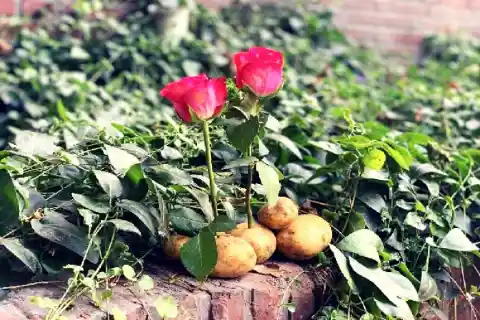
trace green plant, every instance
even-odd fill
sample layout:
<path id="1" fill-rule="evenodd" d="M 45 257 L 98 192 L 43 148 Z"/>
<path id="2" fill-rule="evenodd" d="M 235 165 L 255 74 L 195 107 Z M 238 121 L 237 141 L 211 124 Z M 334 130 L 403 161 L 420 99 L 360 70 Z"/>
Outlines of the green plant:
<path id="1" fill-rule="evenodd" d="M 331 12 L 307 12 L 300 8 L 289 10 L 270 5 L 257 10 L 247 5 L 227 8 L 217 15 L 199 7 L 192 15 L 190 30 L 194 36 L 186 37 L 179 46 L 163 46 L 156 34 L 154 18 L 147 13 L 148 0 L 122 22 L 105 17 L 89 20 L 82 16 L 62 15 L 54 26 L 20 33 L 13 53 L 0 62 L 0 122 L 5 123 L 0 134 L 8 148 L 0 153 L 0 282 L 6 287 L 24 283 L 27 276 L 33 281 L 65 272 L 73 273 L 65 299 L 50 304 L 54 316 L 79 294 L 105 290 L 131 265 L 137 279 L 149 255 L 172 231 L 199 237 L 199 246 L 213 241 L 206 231 L 214 220 L 201 128 L 178 123 L 171 108 L 160 99 L 156 88 L 184 76 L 207 72 L 210 76 L 228 74 L 231 53 L 259 44 L 283 51 L 285 58 L 285 85 L 273 99 L 264 99 L 262 112 L 248 120 L 233 107 L 211 123 L 212 164 L 215 171 L 220 215 L 239 222 L 246 218 L 245 197 L 251 193 L 252 214 L 268 200 L 271 188 L 260 175 L 247 173 L 253 162 L 277 170 L 268 176 L 283 178 L 280 193 L 299 202 L 303 211 L 315 209 L 336 228 L 335 243 L 320 258 L 318 262 L 343 274 L 341 281 L 332 288 L 332 296 L 318 313 L 318 319 L 366 319 L 392 317 L 407 319 L 418 316 L 419 303 L 428 302 L 434 308 L 443 291 L 454 286 L 462 297 L 477 293 L 465 283 L 452 283 L 448 271 L 450 267 L 467 268 L 477 253 L 480 180 L 479 132 L 479 51 L 476 43 L 448 44 L 437 38 L 428 41 L 434 55 L 426 55 L 419 65 L 403 70 L 347 43 L 342 34 L 331 25 Z M 240 159 L 242 150 L 228 131 L 244 122 L 253 132 L 256 158 Z M 239 106 L 243 96 L 229 83 L 229 99 Z"/>

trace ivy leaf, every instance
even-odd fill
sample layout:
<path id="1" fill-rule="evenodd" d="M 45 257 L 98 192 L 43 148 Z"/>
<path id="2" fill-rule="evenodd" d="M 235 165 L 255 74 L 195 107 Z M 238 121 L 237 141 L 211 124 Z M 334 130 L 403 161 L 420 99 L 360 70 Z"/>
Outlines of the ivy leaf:
<path id="1" fill-rule="evenodd" d="M 382 252 L 384 249 L 382 241 L 379 236 L 370 230 L 366 229 L 362 229 L 354 232 L 350 234 L 340 241 L 337 245 L 338 249 L 349 252 L 354 253 L 373 260 L 380 263 L 379 252 Z"/>
<path id="2" fill-rule="evenodd" d="M 386 158 L 385 153 L 382 151 L 377 149 L 373 149 L 364 155 L 363 160 L 363 164 L 368 168 L 374 170 L 381 170 L 384 165 Z"/>
<path id="3" fill-rule="evenodd" d="M 110 162 L 116 173 L 123 177 L 129 170 L 133 166 L 141 162 L 134 156 L 128 152 L 116 147 L 105 145 L 105 150 Z"/>
<path id="4" fill-rule="evenodd" d="M 51 210 L 46 210 L 45 215 L 41 220 L 31 219 L 31 226 L 35 233 L 44 238 L 50 241 L 58 244 L 76 253 L 81 256 L 87 255 L 87 259 L 91 262 L 95 264 L 98 262 L 99 256 L 98 252 L 94 250 L 90 250 L 87 254 L 86 251 L 89 243 L 89 239 L 86 233 L 75 225 L 66 220 L 63 215 Z"/>
<path id="5" fill-rule="evenodd" d="M 275 133 L 270 133 L 265 136 L 265 138 L 277 141 L 285 147 L 294 154 L 297 158 L 301 160 L 303 159 L 302 155 L 300 151 L 294 142 L 287 137 L 283 135 Z"/>
<path id="6" fill-rule="evenodd" d="M 470 241 L 466 235 L 458 228 L 454 228 L 443 238 L 439 245 L 440 248 L 454 251 L 467 252 L 477 251 L 478 247 Z"/>
<path id="7" fill-rule="evenodd" d="M 404 220 L 404 224 L 412 227 L 418 230 L 422 231 L 426 229 L 427 227 L 422 218 L 415 212 L 409 212 Z"/>
<path id="8" fill-rule="evenodd" d="M 409 154 L 403 154 L 399 151 L 391 147 L 385 143 L 381 143 L 381 147 L 389 156 L 395 160 L 400 167 L 407 170 L 410 168 L 411 162 L 410 154 L 406 151 Z"/>
<path id="9" fill-rule="evenodd" d="M 200 281 L 203 281 L 213 270 L 217 262 L 217 256 L 218 256 L 214 234 L 204 228 L 200 233 L 191 239 L 181 247 L 181 260 L 186 269 Z"/>
<path id="10" fill-rule="evenodd" d="M 113 317 L 114 320 L 127 320 L 127 317 L 125 313 L 120 309 L 116 306 L 114 308 L 113 306 L 111 313 Z"/>
<path id="11" fill-rule="evenodd" d="M 157 227 L 156 221 L 152 215 L 148 207 L 140 203 L 130 200 L 125 199 L 118 202 L 117 206 L 133 214 L 145 225 L 152 235 L 156 235 L 157 231 Z"/>
<path id="12" fill-rule="evenodd" d="M 116 229 L 120 231 L 134 233 L 139 235 L 140 237 L 141 235 L 141 233 L 137 227 L 132 223 L 128 221 L 120 219 L 111 219 L 106 222 L 114 225 Z"/>
<path id="13" fill-rule="evenodd" d="M 206 193 L 200 190 L 195 189 L 187 187 L 183 188 L 190 193 L 198 202 L 200 206 L 208 221 L 213 221 L 214 217 L 212 205 L 211 203 L 209 194 Z"/>
<path id="14" fill-rule="evenodd" d="M 81 194 L 72 193 L 72 196 L 75 201 L 76 202 L 85 208 L 86 208 L 97 213 L 102 213 L 104 214 L 109 212 L 110 211 L 110 207 L 108 203 L 102 202 L 83 195 Z"/>
<path id="15" fill-rule="evenodd" d="M 169 160 L 178 160 L 183 158 L 183 155 L 176 149 L 168 146 L 164 146 L 161 152 L 162 159 L 163 158 Z"/>
<path id="16" fill-rule="evenodd" d="M 154 281 L 150 276 L 146 275 L 142 275 L 142 277 L 138 280 L 137 284 L 141 290 L 146 291 L 152 290 L 154 287 Z"/>
<path id="17" fill-rule="evenodd" d="M 121 196 L 123 192 L 123 187 L 119 179 L 114 175 L 108 172 L 97 170 L 93 171 L 100 185 L 104 191 L 108 194 L 110 198 L 117 198 Z"/>
<path id="18" fill-rule="evenodd" d="M 260 177 L 260 179 L 265 190 L 267 199 L 269 205 L 274 205 L 278 202 L 278 197 L 281 187 L 278 175 L 276 170 L 263 162 L 256 162 L 256 169 Z"/>
<path id="19" fill-rule="evenodd" d="M 418 293 L 420 300 L 421 301 L 427 301 L 437 296 L 439 291 L 435 280 L 431 277 L 429 273 L 425 271 L 422 271 L 421 279 L 419 288 Z"/>
<path id="20" fill-rule="evenodd" d="M 253 142 L 255 138 L 258 135 L 260 128 L 259 116 L 253 116 L 244 122 L 238 125 L 229 127 L 227 130 L 227 136 L 231 144 L 242 153 L 246 153 L 248 149 Z"/>
<path id="21" fill-rule="evenodd" d="M 347 281 L 348 284 L 354 294 L 356 294 L 359 292 L 357 287 L 350 272 L 348 264 L 347 259 L 343 253 L 336 247 L 335 246 L 330 244 L 330 246 L 329 244 L 330 249 L 334 255 L 335 259 L 340 270 Z"/>
<path id="22" fill-rule="evenodd" d="M 228 217 L 224 215 L 220 215 L 216 217 L 216 218 L 208 227 L 212 233 L 221 232 L 226 232 L 231 230 L 235 228 L 236 226 L 236 222 L 232 220 Z"/>
<path id="23" fill-rule="evenodd" d="M 22 261 L 24 265 L 30 269 L 34 273 L 38 273 L 41 269 L 41 265 L 37 257 L 30 249 L 26 248 L 22 242 L 18 239 L 14 238 L 0 238 L 0 245 L 2 245 L 12 254 L 21 261 Z"/>
<path id="24" fill-rule="evenodd" d="M 0 235 L 3 235 L 7 233 L 12 225 L 18 223 L 20 211 L 19 204 L 15 187 L 12 179 L 7 171 L 1 168 L 0 173 Z"/>
<path id="25" fill-rule="evenodd" d="M 379 309 L 386 315 L 393 316 L 405 320 L 416 320 L 412 313 L 407 303 L 403 300 L 396 298 L 394 303 L 386 302 L 375 299 L 374 300 Z"/>
<path id="26" fill-rule="evenodd" d="M 245 157 L 247 158 L 243 158 L 235 160 L 231 162 L 230 162 L 222 168 L 222 170 L 226 170 L 241 167 L 245 167 L 258 161 L 260 161 L 255 157 Z"/>
<path id="27" fill-rule="evenodd" d="M 134 269 L 129 265 L 123 265 L 122 268 L 122 272 L 126 279 L 130 280 L 131 281 L 136 281 L 136 273 Z"/>
<path id="28" fill-rule="evenodd" d="M 399 299 L 397 298 L 408 299 L 414 301 L 420 301 L 416 290 L 412 283 L 406 278 L 399 274 L 384 271 L 377 267 L 373 268 L 365 266 L 350 256 L 349 261 L 351 267 L 355 273 L 373 283 L 393 304 Z"/>
<path id="29" fill-rule="evenodd" d="M 378 213 L 381 213 L 383 209 L 387 208 L 387 204 L 383 197 L 379 194 L 372 190 L 368 190 L 360 193 L 357 198 L 363 202 L 366 205 Z"/>
<path id="30" fill-rule="evenodd" d="M 313 146 L 321 149 L 336 155 L 340 155 L 340 154 L 344 153 L 344 151 L 339 144 L 337 144 L 325 141 L 317 141 L 319 142 L 310 141 L 309 144 Z"/>
<path id="31" fill-rule="evenodd" d="M 172 184 L 176 185 L 187 186 L 193 184 L 193 180 L 191 176 L 187 173 L 175 167 L 171 166 L 167 164 L 160 164 L 162 165 L 151 166 L 146 169 L 152 179 L 162 185 Z"/>
<path id="32" fill-rule="evenodd" d="M 416 178 L 429 174 L 446 175 L 444 172 L 436 168 L 430 163 L 416 163 L 412 165 L 411 172 L 411 177 Z"/>
<path id="33" fill-rule="evenodd" d="M 169 215 L 169 219 L 172 225 L 173 229 L 179 232 L 183 232 L 190 235 L 194 234 L 203 228 L 208 225 L 208 224 L 204 217 L 195 211 L 187 207 L 183 207 L 176 209 L 172 210 Z"/>
<path id="34" fill-rule="evenodd" d="M 166 296 L 168 297 L 158 297 L 154 303 L 156 311 L 157 311 L 159 316 L 163 319 L 172 318 L 177 318 L 179 313 L 177 304 L 171 296 Z"/>

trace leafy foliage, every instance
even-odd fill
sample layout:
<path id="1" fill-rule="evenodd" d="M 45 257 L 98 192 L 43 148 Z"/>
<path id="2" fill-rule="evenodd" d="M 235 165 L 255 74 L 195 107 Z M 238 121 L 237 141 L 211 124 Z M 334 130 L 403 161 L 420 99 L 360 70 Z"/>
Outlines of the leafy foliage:
<path id="1" fill-rule="evenodd" d="M 233 228 L 230 219 L 241 221 L 245 216 L 243 204 L 246 166 L 256 163 L 252 202 L 255 208 L 275 199 L 281 179 L 280 193 L 298 201 L 305 210 L 315 209 L 335 226 L 337 242 L 325 253 L 331 265 L 337 265 L 347 284 L 335 286 L 337 298 L 319 312 L 319 319 L 338 319 L 347 305 L 351 319 L 382 319 L 384 314 L 407 320 L 417 316 L 419 302 L 434 302 L 448 283 L 444 276 L 449 267 L 468 267 L 477 251 L 480 180 L 480 92 L 478 87 L 480 55 L 479 44 L 432 37 L 425 43 L 425 57 L 405 71 L 397 70 L 396 66 L 352 45 L 331 25 L 331 12 L 314 12 L 266 5 L 256 9 L 248 5 L 238 5 L 214 14 L 198 6 L 192 13 L 189 33 L 176 45 L 159 40 L 154 14 L 148 14 L 149 1 L 139 1 L 139 6 L 121 22 L 102 15 L 88 21 L 84 11 L 60 16 L 56 25 L 21 31 L 13 53 L 0 62 L 0 105 L 1 141 L 5 140 L 6 151 L 0 151 L 0 282 L 23 279 L 26 274 L 57 274 L 66 266 L 74 275 L 74 284 L 90 288 L 92 282 L 122 275 L 136 281 L 143 256 L 173 231 L 195 236 L 181 253 L 192 258 L 187 268 L 202 279 L 214 268 L 213 233 Z M 231 53 L 259 43 L 285 52 L 287 80 L 276 97 L 262 101 L 267 111 L 242 123 L 237 122 L 239 92 L 229 85 L 230 104 L 223 117 L 212 122 L 213 154 L 221 216 L 230 218 L 213 221 L 208 195 L 208 183 L 200 128 L 182 125 L 157 93 L 162 84 L 191 73 L 206 72 L 211 76 L 230 74 L 229 58 Z M 156 302 L 159 315 L 168 316 L 178 313 L 172 301 L 163 297 Z M 255 158 L 238 159 L 257 134 Z M 151 287 L 147 280 L 140 278 L 145 289 Z M 99 271 L 106 264 L 109 274 Z"/>

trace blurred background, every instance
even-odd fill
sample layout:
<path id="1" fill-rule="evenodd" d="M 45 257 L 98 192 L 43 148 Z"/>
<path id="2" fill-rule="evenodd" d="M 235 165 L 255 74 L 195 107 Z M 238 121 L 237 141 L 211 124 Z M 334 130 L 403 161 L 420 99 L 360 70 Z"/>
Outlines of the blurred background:
<path id="1" fill-rule="evenodd" d="M 306 5 L 313 10 L 332 9 L 334 24 L 352 39 L 371 48 L 375 48 L 392 56 L 407 58 L 413 54 L 418 54 L 419 46 L 426 35 L 433 34 L 441 34 L 462 33 L 480 37 L 480 0 L 303 0 L 299 1 L 283 0 L 245 0 L 239 2 L 260 4 L 271 3 L 293 6 L 301 4 Z M 58 11 L 74 6 L 83 1 L 67 0 L 0 0 L 0 15 L 12 16 L 25 14 L 29 15 L 48 5 L 54 5 Z M 231 5 L 234 0 L 198 0 L 197 2 L 213 9 L 218 9 Z M 115 1 L 98 1 L 104 6 L 111 7 L 115 5 Z M 122 3 L 129 2 L 133 4 L 139 1 L 117 1 Z M 175 2 L 170 0 L 163 3 Z"/>

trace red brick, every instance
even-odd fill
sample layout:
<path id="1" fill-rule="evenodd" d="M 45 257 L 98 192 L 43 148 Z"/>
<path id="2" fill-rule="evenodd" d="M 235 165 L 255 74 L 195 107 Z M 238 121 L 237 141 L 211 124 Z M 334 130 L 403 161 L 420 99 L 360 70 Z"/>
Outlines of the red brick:
<path id="1" fill-rule="evenodd" d="M 11 303 L 7 303 L 5 304 L 0 304 L 0 319 L 3 320 L 28 320 L 28 318 L 23 314 L 21 310 Z"/>

